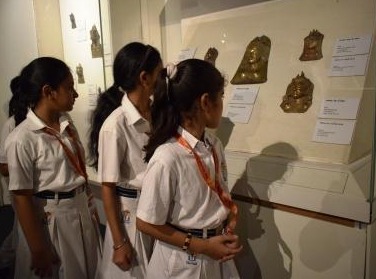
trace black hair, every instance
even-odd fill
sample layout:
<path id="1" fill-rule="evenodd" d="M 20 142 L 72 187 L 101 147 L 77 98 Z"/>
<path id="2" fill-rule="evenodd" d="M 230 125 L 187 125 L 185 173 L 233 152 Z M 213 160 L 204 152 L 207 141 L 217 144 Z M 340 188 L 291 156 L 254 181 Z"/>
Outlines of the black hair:
<path id="1" fill-rule="evenodd" d="M 210 63 L 199 59 L 188 59 L 181 62 L 176 66 L 177 70 L 176 75 L 171 78 L 167 77 L 167 69 L 163 69 L 157 84 L 157 88 L 154 96 L 154 100 L 151 109 L 151 134 L 148 143 L 144 148 L 145 152 L 145 161 L 148 162 L 156 149 L 159 146 L 175 135 L 182 120 L 182 113 L 194 113 L 195 107 L 195 101 L 205 93 L 209 93 L 209 98 L 214 101 L 222 92 L 225 82 L 223 75 Z"/>
<path id="2" fill-rule="evenodd" d="M 113 66 L 113 75 L 114 83 L 110 88 L 99 96 L 96 107 L 91 116 L 91 125 L 89 137 L 89 147 L 90 165 L 96 169 L 98 166 L 98 143 L 100 130 L 105 120 L 115 109 L 121 105 L 121 101 L 125 92 L 133 91 L 139 83 L 139 77 L 141 72 L 152 73 L 161 62 L 161 57 L 159 52 L 154 47 L 137 42 L 133 42 L 124 46 L 116 55 Z"/>
<path id="3" fill-rule="evenodd" d="M 57 89 L 63 81 L 67 78 L 70 73 L 69 67 L 62 61 L 56 58 L 50 57 L 41 57 L 35 59 L 22 69 L 20 75 L 13 78 L 10 84 L 10 88 L 12 92 L 12 97 L 9 103 L 9 116 L 14 116 L 15 120 L 16 126 L 26 118 L 28 108 L 34 108 L 40 99 L 43 86 L 48 85 L 55 89 Z"/>

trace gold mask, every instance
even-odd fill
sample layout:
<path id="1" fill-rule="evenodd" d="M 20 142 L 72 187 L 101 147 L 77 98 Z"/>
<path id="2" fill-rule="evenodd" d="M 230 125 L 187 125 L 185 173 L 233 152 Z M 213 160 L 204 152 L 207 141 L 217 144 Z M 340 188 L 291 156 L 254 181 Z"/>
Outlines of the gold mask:
<path id="1" fill-rule="evenodd" d="M 231 81 L 231 84 L 252 84 L 263 83 L 267 81 L 267 73 L 268 63 L 271 45 L 270 39 L 266 36 L 260 36 L 262 37 L 257 37 L 250 42 L 247 47 L 245 53 L 241 62 L 234 76 Z"/>
<path id="2" fill-rule="evenodd" d="M 323 57 L 322 52 L 322 44 L 324 36 L 324 35 L 319 32 L 319 31 L 314 29 L 310 32 L 308 36 L 304 38 L 304 47 L 303 52 L 300 57 L 299 59 L 302 61 L 307 61 L 318 60 L 322 58 Z"/>
<path id="3" fill-rule="evenodd" d="M 282 102 L 280 106 L 284 112 L 289 113 L 302 113 L 306 112 L 312 103 L 312 95 L 314 86 L 312 82 L 304 76 L 304 74 L 302 71 L 301 75 L 297 75 L 288 86 Z"/>

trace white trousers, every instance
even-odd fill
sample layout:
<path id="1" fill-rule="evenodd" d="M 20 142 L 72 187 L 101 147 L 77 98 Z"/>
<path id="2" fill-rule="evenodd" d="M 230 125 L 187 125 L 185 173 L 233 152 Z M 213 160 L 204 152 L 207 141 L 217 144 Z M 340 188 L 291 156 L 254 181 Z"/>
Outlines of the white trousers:
<path id="1" fill-rule="evenodd" d="M 98 228 L 94 224 L 88 206 L 88 199 L 86 193 L 82 192 L 73 198 L 59 200 L 34 198 L 35 202 L 39 207 L 41 218 L 44 220 L 46 237 L 54 247 L 61 262 L 60 266 L 55 266 L 53 279 L 89 279 L 94 278 L 97 268 L 101 260 L 101 240 Z M 18 228 L 19 240 L 16 254 L 15 279 L 37 278 L 30 269 L 31 263 L 31 255 L 24 235 L 21 228 Z"/>

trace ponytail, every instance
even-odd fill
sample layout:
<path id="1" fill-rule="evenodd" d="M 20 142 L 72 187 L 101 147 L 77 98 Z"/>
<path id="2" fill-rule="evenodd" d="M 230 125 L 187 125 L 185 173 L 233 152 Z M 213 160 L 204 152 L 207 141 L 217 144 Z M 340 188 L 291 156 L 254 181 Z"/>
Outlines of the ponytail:
<path id="1" fill-rule="evenodd" d="M 15 126 L 16 126 L 22 122 L 26 117 L 28 109 L 28 102 L 24 93 L 23 95 L 20 86 L 21 80 L 20 76 L 16 76 L 18 77 L 13 78 L 10 84 L 10 87 L 12 94 L 11 100 L 9 102 L 9 112 L 8 116 L 11 117 L 13 116 L 15 120 Z"/>
<path id="2" fill-rule="evenodd" d="M 196 108 L 195 101 L 207 92 L 211 100 L 215 100 L 219 94 L 222 94 L 224 85 L 224 79 L 220 72 L 210 63 L 199 59 L 188 59 L 181 62 L 177 65 L 168 64 L 166 68 L 162 70 L 158 80 L 156 92 L 154 94 L 154 101 L 151 110 L 151 133 L 148 144 L 144 147 L 145 154 L 144 162 L 149 162 L 155 151 L 160 145 L 176 135 L 179 126 L 182 122 L 184 117 L 194 116 Z"/>
<path id="3" fill-rule="evenodd" d="M 125 92 L 119 90 L 114 84 L 106 91 L 99 96 L 96 107 L 91 116 L 91 127 L 89 137 L 89 142 L 88 146 L 89 148 L 90 166 L 95 168 L 97 171 L 98 165 L 98 146 L 99 136 L 100 130 L 103 124 L 106 119 L 115 109 L 121 105 L 121 102 Z"/>
<path id="4" fill-rule="evenodd" d="M 148 162 L 154 153 L 157 147 L 165 142 L 170 138 L 176 134 L 178 127 L 180 123 L 180 114 L 175 108 L 173 101 L 172 86 L 173 81 L 167 75 L 167 70 L 166 68 L 161 71 L 160 76 L 157 82 L 156 92 L 154 94 L 154 98 L 153 103 L 151 107 L 151 134 L 148 143 L 144 148 L 145 154 L 144 161 Z"/>

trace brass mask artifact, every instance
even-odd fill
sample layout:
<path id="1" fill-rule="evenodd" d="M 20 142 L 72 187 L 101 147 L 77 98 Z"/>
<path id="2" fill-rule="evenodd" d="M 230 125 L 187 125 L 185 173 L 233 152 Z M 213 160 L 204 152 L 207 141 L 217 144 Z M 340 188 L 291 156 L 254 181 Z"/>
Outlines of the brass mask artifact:
<path id="1" fill-rule="evenodd" d="M 300 57 L 299 59 L 302 61 L 306 61 L 317 60 L 321 59 L 323 57 L 322 52 L 322 44 L 324 36 L 324 35 L 319 32 L 319 31 L 314 29 L 310 32 L 308 36 L 304 38 L 304 47 L 303 52 Z"/>
<path id="2" fill-rule="evenodd" d="M 218 56 L 218 50 L 216 48 L 212 47 L 210 47 L 207 51 L 204 57 L 204 60 L 210 63 L 214 66 L 215 66 L 215 62 Z"/>
<path id="3" fill-rule="evenodd" d="M 282 102 L 280 106 L 284 112 L 289 113 L 302 113 L 306 112 L 312 103 L 312 95 L 314 86 L 312 82 L 304 76 L 304 74 L 302 71 L 301 75 L 297 75 L 288 86 Z"/>
<path id="4" fill-rule="evenodd" d="M 91 30 L 90 31 L 90 37 L 92 42 L 91 45 L 92 58 L 95 58 L 102 57 L 102 46 L 100 42 L 100 36 L 97 29 L 95 25 L 93 25 Z"/>
<path id="5" fill-rule="evenodd" d="M 267 73 L 268 63 L 271 45 L 270 39 L 266 36 L 260 36 L 262 37 L 257 37 L 250 42 L 247 47 L 241 62 L 234 76 L 231 81 L 231 84 L 254 84 L 263 83 L 267 81 Z"/>

